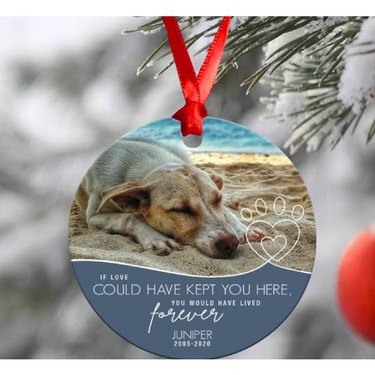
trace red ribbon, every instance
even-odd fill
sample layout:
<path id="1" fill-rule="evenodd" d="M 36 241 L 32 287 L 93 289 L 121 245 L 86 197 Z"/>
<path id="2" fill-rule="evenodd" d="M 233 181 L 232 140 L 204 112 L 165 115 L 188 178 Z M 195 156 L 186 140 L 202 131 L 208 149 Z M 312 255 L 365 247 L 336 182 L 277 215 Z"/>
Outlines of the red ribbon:
<path id="1" fill-rule="evenodd" d="M 171 117 L 181 122 L 181 132 L 184 137 L 190 134 L 198 135 L 202 135 L 203 125 L 203 120 L 207 115 L 207 111 L 204 105 L 212 89 L 225 45 L 230 23 L 230 17 L 224 17 L 215 36 L 202 66 L 197 77 L 177 21 L 175 17 L 162 17 L 164 24 L 166 28 L 171 49 L 176 66 L 186 104 Z"/>

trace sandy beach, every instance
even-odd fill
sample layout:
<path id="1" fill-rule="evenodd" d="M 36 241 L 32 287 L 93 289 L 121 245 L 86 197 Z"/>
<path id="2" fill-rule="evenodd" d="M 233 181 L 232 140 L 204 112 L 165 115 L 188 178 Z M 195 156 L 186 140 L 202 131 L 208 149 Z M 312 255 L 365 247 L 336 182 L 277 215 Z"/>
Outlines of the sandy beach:
<path id="1" fill-rule="evenodd" d="M 242 244 L 232 259 L 214 259 L 207 257 L 191 246 L 184 246 L 184 250 L 165 256 L 159 256 L 150 251 L 143 251 L 142 247 L 129 237 L 110 234 L 94 228 L 88 228 L 83 214 L 73 202 L 70 220 L 69 237 L 70 250 L 72 259 L 93 259 L 114 261 L 169 271 L 194 275 L 212 276 L 238 274 L 258 268 L 267 262 L 280 266 L 306 272 L 311 272 L 314 260 L 316 243 L 314 218 L 311 202 L 304 184 L 297 171 L 287 157 L 280 155 L 239 154 L 227 153 L 196 153 L 191 155 L 194 164 L 203 169 L 211 169 L 224 178 L 224 203 L 250 230 L 255 226 L 265 232 L 269 238 L 261 243 Z"/>

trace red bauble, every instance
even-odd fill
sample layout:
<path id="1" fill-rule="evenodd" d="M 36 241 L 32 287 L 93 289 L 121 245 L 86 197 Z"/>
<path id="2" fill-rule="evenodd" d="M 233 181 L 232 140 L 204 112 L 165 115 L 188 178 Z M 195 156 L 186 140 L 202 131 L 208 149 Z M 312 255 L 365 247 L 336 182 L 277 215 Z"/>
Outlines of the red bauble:
<path id="1" fill-rule="evenodd" d="M 357 235 L 348 246 L 343 256 L 339 269 L 337 290 L 339 303 L 342 313 L 351 327 L 360 335 L 367 340 L 375 344 L 375 228 L 365 230 Z"/>

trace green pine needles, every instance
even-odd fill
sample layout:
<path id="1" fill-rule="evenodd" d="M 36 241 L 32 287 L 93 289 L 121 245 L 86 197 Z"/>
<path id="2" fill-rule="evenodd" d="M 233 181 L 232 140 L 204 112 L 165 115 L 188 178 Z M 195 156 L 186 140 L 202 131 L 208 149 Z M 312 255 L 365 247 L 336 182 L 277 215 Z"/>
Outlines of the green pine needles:
<path id="1" fill-rule="evenodd" d="M 354 132 L 360 123 L 367 131 L 366 141 L 370 142 L 375 136 L 375 18 L 355 17 L 234 17 L 226 44 L 224 57 L 217 76 L 218 81 L 234 67 L 238 67 L 242 56 L 257 48 L 262 48 L 264 55 L 263 61 L 259 69 L 242 82 L 247 94 L 260 82 L 269 86 L 271 90 L 267 98 L 261 98 L 277 121 L 290 125 L 292 130 L 291 134 L 285 145 L 293 154 L 305 146 L 309 152 L 317 150 L 327 141 L 333 149 L 348 132 Z M 187 47 L 191 47 L 199 40 L 213 36 L 221 21 L 221 17 L 178 17 L 181 29 L 185 30 Z M 138 74 L 151 65 L 166 60 L 156 77 L 173 65 L 167 40 L 163 40 L 145 60 L 138 69 Z M 161 18 L 155 18 L 135 29 L 123 31 L 150 33 L 158 32 L 164 27 Z M 207 50 L 209 43 L 202 46 L 197 53 Z"/>

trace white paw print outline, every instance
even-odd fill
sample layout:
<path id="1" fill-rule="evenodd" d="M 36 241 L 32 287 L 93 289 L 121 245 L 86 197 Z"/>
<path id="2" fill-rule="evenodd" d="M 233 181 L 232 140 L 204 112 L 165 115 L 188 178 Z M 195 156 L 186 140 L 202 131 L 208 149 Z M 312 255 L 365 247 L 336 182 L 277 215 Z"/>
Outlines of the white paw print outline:
<path id="1" fill-rule="evenodd" d="M 289 249 L 284 254 L 283 252 L 288 243 L 287 237 L 283 234 L 278 234 L 272 237 L 268 235 L 262 238 L 260 242 L 262 250 L 268 256 L 266 257 L 258 252 L 250 241 L 248 240 L 249 236 L 246 236 L 248 244 L 255 254 L 266 262 L 274 261 L 279 262 L 294 250 L 299 241 L 301 234 L 301 230 L 298 222 L 304 217 L 304 208 L 300 205 L 294 205 L 290 214 L 290 217 L 286 218 L 281 218 L 284 216 L 286 209 L 286 201 L 282 196 L 278 196 L 274 199 L 273 206 L 273 212 L 280 218 L 276 223 L 272 224 L 264 219 L 268 211 L 267 205 L 263 198 L 259 198 L 255 201 L 254 208 L 260 218 L 253 220 L 253 215 L 251 209 L 247 208 L 241 208 L 241 218 L 245 221 L 250 223 L 247 227 L 246 234 L 250 231 L 257 229 L 257 225 L 262 224 L 273 229 L 281 223 L 287 223 L 291 224 L 296 228 L 297 234 L 297 238 Z M 265 245 L 265 241 L 271 240 L 273 243 L 279 239 L 282 239 L 282 246 L 274 255 L 270 254 Z"/>

